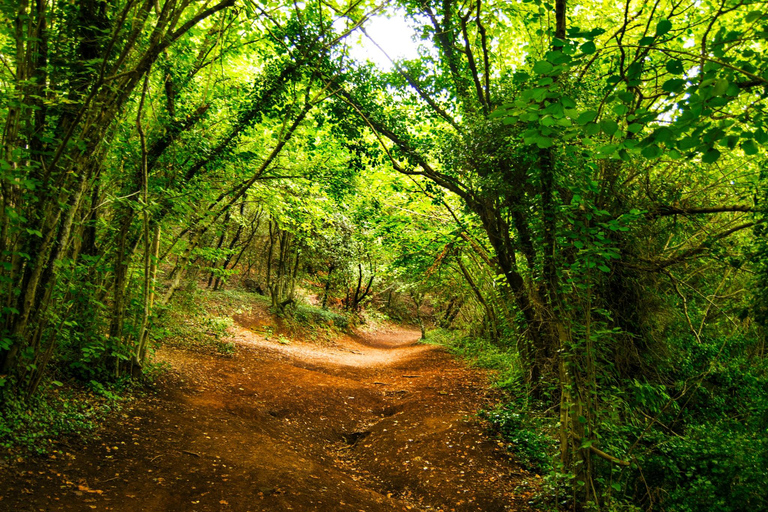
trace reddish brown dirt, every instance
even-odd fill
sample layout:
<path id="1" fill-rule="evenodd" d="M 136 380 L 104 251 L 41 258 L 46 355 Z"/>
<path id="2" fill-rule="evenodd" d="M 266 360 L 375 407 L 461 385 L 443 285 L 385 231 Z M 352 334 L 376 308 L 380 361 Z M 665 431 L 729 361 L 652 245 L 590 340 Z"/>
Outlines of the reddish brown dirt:
<path id="1" fill-rule="evenodd" d="M 489 436 L 473 414 L 493 400 L 483 373 L 463 367 L 437 346 L 417 345 L 418 332 L 400 329 L 379 332 L 322 346 L 296 341 L 286 344 L 264 339 L 240 326 L 234 332 L 237 353 L 230 358 L 178 349 L 163 349 L 158 356 L 173 368 L 160 382 L 156 393 L 135 401 L 105 426 L 94 441 L 73 442 L 49 458 L 20 462 L 0 470 L 0 510 L 7 511 L 367 511 L 491 511 L 524 510 L 526 499 L 517 487 L 527 476 Z"/>

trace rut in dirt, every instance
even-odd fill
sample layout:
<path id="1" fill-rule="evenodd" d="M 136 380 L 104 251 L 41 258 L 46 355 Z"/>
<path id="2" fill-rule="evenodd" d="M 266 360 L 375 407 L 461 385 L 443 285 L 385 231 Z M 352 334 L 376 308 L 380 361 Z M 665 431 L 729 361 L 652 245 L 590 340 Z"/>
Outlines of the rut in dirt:
<path id="1" fill-rule="evenodd" d="M 236 354 L 230 357 L 176 349 L 163 349 L 158 356 L 172 366 L 170 372 L 159 382 L 156 394 L 138 400 L 107 424 L 94 442 L 63 444 L 59 454 L 41 461 L 29 461 L 7 469 L 0 510 L 47 511 L 113 510 L 118 511 L 390 511 L 395 510 L 452 511 L 494 511 L 525 510 L 528 498 L 521 486 L 537 478 L 521 469 L 474 415 L 479 409 L 491 406 L 496 399 L 483 372 L 465 367 L 439 347 L 417 344 L 419 333 L 401 328 L 344 339 L 325 345 L 297 342 L 283 344 L 263 338 L 242 326 L 235 332 Z"/>

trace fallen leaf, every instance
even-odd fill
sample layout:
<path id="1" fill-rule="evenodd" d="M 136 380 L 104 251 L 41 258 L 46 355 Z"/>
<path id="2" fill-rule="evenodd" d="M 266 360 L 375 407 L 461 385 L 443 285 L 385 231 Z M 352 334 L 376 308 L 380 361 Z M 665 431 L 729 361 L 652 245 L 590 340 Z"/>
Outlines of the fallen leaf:
<path id="1" fill-rule="evenodd" d="M 104 492 L 102 490 L 90 489 L 87 485 L 79 484 L 78 486 L 78 490 L 81 491 L 85 492 L 90 493 L 102 494 Z"/>

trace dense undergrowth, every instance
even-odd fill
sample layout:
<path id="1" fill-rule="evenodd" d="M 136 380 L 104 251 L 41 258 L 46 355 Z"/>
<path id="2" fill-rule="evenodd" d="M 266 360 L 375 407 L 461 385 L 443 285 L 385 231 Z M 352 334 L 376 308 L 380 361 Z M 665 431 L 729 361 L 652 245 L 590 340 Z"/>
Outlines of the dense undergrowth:
<path id="1" fill-rule="evenodd" d="M 768 388 L 768 366 L 764 359 L 751 356 L 753 347 L 746 340 L 703 340 L 699 345 L 683 339 L 670 341 L 671 350 L 680 350 L 675 367 L 659 368 L 664 384 L 640 376 L 623 389 L 615 385 L 601 398 L 608 406 L 600 424 L 599 448 L 631 463 L 626 467 L 592 456 L 597 483 L 603 490 L 603 510 L 622 511 L 657 509 L 684 512 L 709 511 L 730 512 L 768 509 Z M 470 338 L 460 332 L 436 330 L 429 334 L 430 342 L 441 344 L 473 365 L 493 370 L 494 384 L 505 391 L 506 400 L 495 408 L 479 413 L 508 444 L 508 448 L 526 468 L 544 475 L 544 485 L 535 505 L 543 510 L 555 510 L 572 503 L 569 491 L 575 474 L 563 470 L 558 460 L 557 446 L 558 416 L 542 402 L 532 399 L 525 388 L 514 350 L 482 339 Z M 588 510 L 594 505 L 582 504 Z"/>
<path id="2" fill-rule="evenodd" d="M 0 457 L 12 457 L 30 454 L 43 455 L 55 450 L 68 437 L 73 436 L 79 439 L 86 438 L 99 427 L 105 418 L 121 410 L 126 401 L 131 399 L 128 383 L 102 384 L 96 381 L 81 383 L 72 381 L 65 383 L 55 381 L 46 385 L 37 393 L 30 397 L 19 394 L 7 389 L 0 394 Z"/>

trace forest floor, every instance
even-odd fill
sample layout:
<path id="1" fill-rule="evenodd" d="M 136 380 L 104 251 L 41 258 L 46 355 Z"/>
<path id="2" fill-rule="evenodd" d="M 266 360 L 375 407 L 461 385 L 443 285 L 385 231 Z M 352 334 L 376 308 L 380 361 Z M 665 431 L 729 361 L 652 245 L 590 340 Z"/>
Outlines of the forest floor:
<path id="1" fill-rule="evenodd" d="M 474 413 L 498 400 L 483 371 L 468 368 L 438 346 L 417 344 L 419 332 L 396 327 L 321 343 L 266 339 L 249 328 L 248 318 L 241 318 L 232 330 L 237 352 L 228 356 L 181 348 L 162 348 L 156 356 L 170 365 L 153 392 L 132 400 L 89 441 L 68 441 L 47 457 L 22 459 L 0 469 L 0 510 L 7 511 L 355 511 L 492 511 L 525 510 L 530 497 L 525 484 L 535 487 L 538 477 L 520 468 Z"/>

